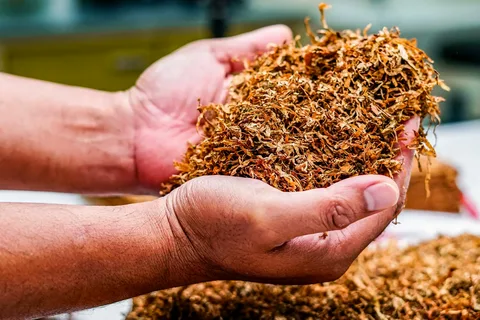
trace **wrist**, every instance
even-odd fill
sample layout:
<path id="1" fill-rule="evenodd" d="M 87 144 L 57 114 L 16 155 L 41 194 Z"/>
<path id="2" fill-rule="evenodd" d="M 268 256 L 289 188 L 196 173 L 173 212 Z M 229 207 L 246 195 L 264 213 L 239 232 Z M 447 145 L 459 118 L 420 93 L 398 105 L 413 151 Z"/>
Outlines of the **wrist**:
<path id="1" fill-rule="evenodd" d="M 143 193 L 138 182 L 135 155 L 135 122 L 133 109 L 131 104 L 129 91 L 121 91 L 109 93 L 109 106 L 103 112 L 102 117 L 104 120 L 104 131 L 100 134 L 109 137 L 105 139 L 113 142 L 107 147 L 110 153 L 109 157 L 111 162 L 110 163 L 114 168 L 113 180 L 118 187 L 113 189 L 112 192 L 138 194 Z M 102 142 L 102 137 L 98 139 Z"/>
<path id="2" fill-rule="evenodd" d="M 138 184 L 135 160 L 135 126 L 134 115 L 128 92 L 123 91 L 115 92 L 104 92 L 92 90 L 91 103 L 85 108 L 84 119 L 78 122 L 90 122 L 92 128 L 86 128 L 82 123 L 79 127 L 75 122 L 67 124 L 71 131 L 79 130 L 76 134 L 81 140 L 93 142 L 93 147 L 88 148 L 94 151 L 101 151 L 89 153 L 84 161 L 87 165 L 82 169 L 90 171 L 89 177 L 95 182 L 85 190 L 89 193 L 107 194 L 111 195 L 120 194 L 138 194 L 142 193 Z"/>
<path id="3" fill-rule="evenodd" d="M 145 211 L 147 214 L 148 223 L 152 240 L 152 246 L 157 253 L 156 264 L 160 266 L 166 266 L 160 277 L 159 289 L 168 288 L 214 280 L 206 262 L 195 249 L 194 245 L 184 231 L 184 226 L 181 225 L 176 214 L 179 210 L 173 207 L 171 202 L 168 196 L 144 204 L 149 207 Z"/>
<path id="4" fill-rule="evenodd" d="M 79 176 L 88 178 L 92 181 L 85 181 L 85 190 L 79 189 L 80 192 L 111 194 L 137 193 L 137 184 L 135 162 L 135 130 L 133 114 L 128 98 L 128 94 L 124 92 L 104 92 L 86 89 L 83 101 L 78 101 L 78 105 L 83 107 L 83 111 L 72 115 L 73 119 L 67 119 L 64 123 L 67 133 L 77 138 L 74 144 L 81 148 L 72 151 L 79 153 Z"/>

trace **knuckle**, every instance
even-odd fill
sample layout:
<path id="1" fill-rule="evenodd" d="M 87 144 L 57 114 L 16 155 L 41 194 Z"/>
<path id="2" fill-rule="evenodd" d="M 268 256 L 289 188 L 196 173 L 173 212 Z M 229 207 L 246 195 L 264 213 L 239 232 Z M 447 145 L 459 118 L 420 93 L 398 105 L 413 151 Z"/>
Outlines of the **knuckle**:
<path id="1" fill-rule="evenodd" d="M 330 200 L 327 206 L 327 211 L 325 215 L 326 219 L 325 224 L 328 229 L 335 230 L 342 229 L 346 227 L 355 221 L 356 211 L 354 207 L 350 203 L 348 200 L 338 196 L 336 196 Z"/>

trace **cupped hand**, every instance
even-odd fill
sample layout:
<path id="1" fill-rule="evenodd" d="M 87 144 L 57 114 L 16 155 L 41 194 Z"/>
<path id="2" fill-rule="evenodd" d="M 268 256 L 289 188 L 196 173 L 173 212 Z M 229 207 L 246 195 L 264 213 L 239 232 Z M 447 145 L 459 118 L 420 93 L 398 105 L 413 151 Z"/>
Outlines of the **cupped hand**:
<path id="1" fill-rule="evenodd" d="M 194 143 L 199 141 L 200 137 L 196 130 L 198 99 L 204 104 L 213 103 L 221 103 L 225 101 L 232 74 L 241 70 L 243 65 L 242 60 L 252 58 L 257 54 L 266 51 L 270 43 L 281 44 L 292 39 L 291 30 L 284 26 L 272 26 L 231 38 L 204 40 L 192 43 L 158 61 L 145 71 L 134 87 L 128 91 L 129 100 L 135 119 L 135 160 L 138 184 L 150 190 L 155 190 L 175 172 L 172 162 L 180 160 L 186 151 L 188 142 Z"/>
<path id="2" fill-rule="evenodd" d="M 182 252 L 196 257 L 195 269 L 202 268 L 209 280 L 247 280 L 259 282 L 297 284 L 315 283 L 329 281 L 339 278 L 363 250 L 384 231 L 403 207 L 412 165 L 413 151 L 403 146 L 400 158 L 403 162 L 403 171 L 393 180 L 384 176 L 371 175 L 349 178 L 324 189 L 316 189 L 303 192 L 286 193 L 277 190 L 260 181 L 246 178 L 219 176 L 207 176 L 191 180 L 161 200 L 168 215 L 169 225 L 176 238 L 184 244 Z M 413 130 L 418 130 L 418 120 L 413 120 L 406 124 L 405 136 L 407 140 L 414 137 Z"/>

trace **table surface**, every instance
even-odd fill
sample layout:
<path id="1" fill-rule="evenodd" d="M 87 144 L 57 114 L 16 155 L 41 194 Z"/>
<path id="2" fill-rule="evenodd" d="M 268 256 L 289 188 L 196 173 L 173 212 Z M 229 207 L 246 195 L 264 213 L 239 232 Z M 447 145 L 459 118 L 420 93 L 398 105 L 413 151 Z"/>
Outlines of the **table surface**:
<path id="1" fill-rule="evenodd" d="M 461 123 L 451 124 L 440 126 L 437 130 L 438 142 L 436 148 L 440 159 L 453 165 L 459 170 L 458 183 L 464 192 L 479 209 L 480 207 L 480 171 L 478 167 L 480 160 L 480 120 Z M 387 230 L 387 234 L 414 242 L 430 238 L 440 233 L 453 235 L 463 232 L 468 232 L 480 235 L 480 222 L 474 220 L 467 217 L 460 218 L 456 215 L 411 211 L 406 211 L 400 217 L 400 225 L 392 226 Z M 18 191 L 0 191 L 0 202 L 24 202 L 70 204 L 80 205 L 89 203 L 79 195 L 55 193 Z M 75 320 L 123 319 L 131 304 L 130 299 L 104 307 L 79 312 L 74 315 Z M 59 315 L 57 319 L 67 319 L 67 315 Z"/>

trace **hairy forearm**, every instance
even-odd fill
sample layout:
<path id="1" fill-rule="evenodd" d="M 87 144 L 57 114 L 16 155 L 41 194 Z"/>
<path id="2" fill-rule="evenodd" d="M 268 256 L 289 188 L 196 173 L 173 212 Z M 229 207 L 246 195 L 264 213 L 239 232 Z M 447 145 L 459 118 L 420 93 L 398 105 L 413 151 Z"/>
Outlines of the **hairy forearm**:
<path id="1" fill-rule="evenodd" d="M 62 313 L 110 303 L 159 289 L 182 285 L 202 278 L 189 277 L 188 273 L 193 264 L 189 259 L 188 249 L 174 236 L 161 201 L 155 201 L 146 203 L 114 207 L 74 206 L 24 204 L 0 204 L 0 319 L 29 318 Z"/>
<path id="2" fill-rule="evenodd" d="M 121 93 L 109 93 L 88 89 L 66 86 L 18 77 L 0 73 L 0 166 L 0 189 L 37 190 L 67 192 L 112 193 L 132 191 L 135 186 L 135 175 L 133 142 L 134 128 L 127 98 Z"/>

